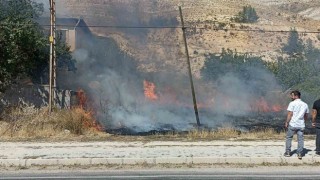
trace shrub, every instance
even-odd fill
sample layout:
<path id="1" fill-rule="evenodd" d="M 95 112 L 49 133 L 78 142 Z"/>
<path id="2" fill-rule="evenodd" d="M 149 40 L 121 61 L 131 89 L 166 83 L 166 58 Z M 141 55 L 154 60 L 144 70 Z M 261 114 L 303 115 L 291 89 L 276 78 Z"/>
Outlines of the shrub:
<path id="1" fill-rule="evenodd" d="M 232 19 L 236 22 L 243 23 L 252 23 L 257 22 L 257 21 L 259 18 L 254 8 L 250 6 L 244 6 L 242 11 L 240 11 L 236 17 Z"/>
<path id="2" fill-rule="evenodd" d="M 66 109 L 53 111 L 49 116 L 48 112 L 48 108 L 44 108 L 38 109 L 31 105 L 23 105 L 25 106 L 7 108 L 0 116 L 0 134 L 4 137 L 26 138 L 30 138 L 41 137 L 41 138 L 52 137 L 58 136 L 62 134 L 68 135 L 80 135 L 85 134 L 88 132 L 97 132 L 100 130 L 99 126 L 96 122 L 91 112 L 86 111 L 81 108 Z"/>

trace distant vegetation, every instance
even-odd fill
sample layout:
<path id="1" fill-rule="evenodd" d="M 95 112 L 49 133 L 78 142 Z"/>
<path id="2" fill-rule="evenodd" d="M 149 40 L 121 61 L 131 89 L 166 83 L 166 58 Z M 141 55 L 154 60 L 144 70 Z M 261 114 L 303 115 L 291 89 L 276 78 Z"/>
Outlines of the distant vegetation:
<path id="1" fill-rule="evenodd" d="M 236 78 L 242 82 L 244 86 L 248 86 L 248 93 L 257 93 L 262 95 L 266 93 L 266 89 L 261 75 L 262 71 L 268 71 L 266 67 L 265 62 L 259 57 L 250 56 L 250 54 L 239 54 L 236 50 L 226 49 L 222 49 L 222 53 L 219 55 L 215 54 L 211 54 L 207 55 L 206 60 L 202 69 L 201 70 L 201 74 L 204 79 L 215 84 L 219 84 L 222 77 L 227 76 L 231 76 Z M 253 86 L 252 84 L 257 84 Z"/>
<path id="2" fill-rule="evenodd" d="M 320 82 L 316 79 L 319 79 L 320 61 L 320 49 L 315 48 L 312 42 L 310 39 L 303 43 L 302 39 L 299 38 L 298 32 L 294 29 L 292 29 L 289 36 L 287 44 L 284 45 L 282 49 L 284 53 L 288 55 L 288 57 L 278 57 L 277 64 L 276 68 L 272 69 L 272 71 L 280 82 L 284 89 L 298 89 L 308 94 L 310 101 L 316 98 L 320 97 Z"/>
<path id="3" fill-rule="evenodd" d="M 290 32 L 287 44 L 284 45 L 281 50 L 287 54 L 291 56 L 295 56 L 299 55 L 301 56 L 304 50 L 304 45 L 302 40 L 300 38 L 299 40 L 299 35 L 295 28 L 292 28 Z"/>
<path id="4" fill-rule="evenodd" d="M 311 40 L 309 40 L 304 44 L 297 31 L 293 28 L 290 32 L 288 42 L 281 48 L 285 56 L 278 57 L 277 61 L 273 62 L 264 62 L 261 57 L 254 57 L 247 54 L 239 55 L 235 49 L 235 51 L 222 49 L 222 53 L 219 55 L 213 54 L 209 54 L 206 58 L 203 68 L 201 70 L 201 74 L 204 79 L 211 82 L 217 83 L 219 78 L 229 73 L 233 74 L 244 82 L 249 84 L 255 81 L 258 76 L 250 72 L 254 68 L 259 68 L 271 72 L 275 77 L 284 90 L 291 89 L 298 89 L 307 94 L 306 98 L 310 101 L 314 100 L 320 96 L 320 77 L 319 73 L 320 67 L 320 49 L 315 48 Z M 263 92 L 263 89 L 257 88 L 258 92 Z"/>
<path id="5" fill-rule="evenodd" d="M 254 8 L 250 6 L 244 6 L 242 11 L 239 12 L 233 20 L 236 22 L 243 23 L 253 23 L 257 22 L 257 21 L 259 18 Z"/>
<path id="6" fill-rule="evenodd" d="M 263 67 L 263 62 L 260 57 L 250 57 L 249 54 L 238 54 L 236 50 L 234 51 L 230 49 L 224 49 L 223 47 L 221 55 L 214 54 L 210 54 L 206 56 L 207 59 L 202 70 L 202 74 L 205 79 L 215 81 L 226 74 L 231 72 L 238 75 L 245 80 L 251 79 L 250 75 L 245 71 L 248 71 L 247 67 Z"/>
<path id="7" fill-rule="evenodd" d="M 0 92 L 2 92 L 11 84 L 22 78 L 29 77 L 35 82 L 39 81 L 41 75 L 48 74 L 49 47 L 48 36 L 45 32 L 34 20 L 43 13 L 43 5 L 30 0 L 1 0 L 0 3 L 0 78 Z M 64 66 L 74 63 L 72 59 L 68 48 L 65 44 L 58 41 L 57 46 L 58 65 Z"/>

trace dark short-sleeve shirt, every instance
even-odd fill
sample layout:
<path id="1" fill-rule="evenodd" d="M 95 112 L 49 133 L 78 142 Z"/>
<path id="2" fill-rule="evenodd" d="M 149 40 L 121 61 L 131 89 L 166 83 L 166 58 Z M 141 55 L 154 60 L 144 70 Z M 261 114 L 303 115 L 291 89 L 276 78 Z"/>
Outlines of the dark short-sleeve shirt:
<path id="1" fill-rule="evenodd" d="M 315 101 L 313 105 L 312 109 L 315 109 L 317 111 L 316 122 L 316 127 L 320 128 L 320 99 L 319 99 Z"/>

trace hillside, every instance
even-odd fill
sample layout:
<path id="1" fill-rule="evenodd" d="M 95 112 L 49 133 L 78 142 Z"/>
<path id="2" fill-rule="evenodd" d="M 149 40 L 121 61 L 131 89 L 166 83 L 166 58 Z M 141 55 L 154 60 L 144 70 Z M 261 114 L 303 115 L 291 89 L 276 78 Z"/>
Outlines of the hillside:
<path id="1" fill-rule="evenodd" d="M 236 49 L 240 53 L 248 52 L 254 55 L 262 56 L 267 60 L 273 60 L 282 53 L 279 50 L 283 44 L 287 41 L 288 33 L 283 31 L 288 31 L 294 26 L 299 32 L 320 31 L 320 1 L 312 0 L 201 0 L 197 1 L 185 0 L 141 0 L 137 1 L 123 0 L 95 0 L 89 1 L 67 0 L 61 0 L 58 5 L 62 8 L 58 12 L 59 16 L 76 17 L 83 17 L 89 26 L 97 25 L 116 26 L 150 26 L 150 24 L 157 26 L 161 26 L 160 20 L 170 20 L 174 19 L 179 23 L 180 19 L 178 9 L 179 4 L 182 8 L 186 26 L 193 27 L 188 30 L 187 34 L 189 49 L 189 53 L 191 57 L 192 68 L 195 75 L 199 76 L 199 71 L 203 64 L 205 54 L 210 53 L 220 53 L 222 48 Z M 101 36 L 112 37 L 123 51 L 141 62 L 139 68 L 145 71 L 160 71 L 167 68 L 173 68 L 179 71 L 186 70 L 186 64 L 184 48 L 181 29 L 162 29 L 158 28 L 150 29 L 125 29 L 113 28 L 91 27 L 90 29 L 97 35 Z M 250 5 L 255 8 L 260 18 L 257 23 L 251 24 L 243 24 L 231 22 L 230 18 L 237 14 L 246 5 Z M 315 33 L 301 33 L 300 36 L 304 40 L 311 39 L 316 47 L 320 47 L 319 34 Z M 170 24 L 164 21 L 164 24 L 168 26 L 179 26 L 179 24 Z M 216 30 L 218 29 L 228 29 L 226 30 Z"/>

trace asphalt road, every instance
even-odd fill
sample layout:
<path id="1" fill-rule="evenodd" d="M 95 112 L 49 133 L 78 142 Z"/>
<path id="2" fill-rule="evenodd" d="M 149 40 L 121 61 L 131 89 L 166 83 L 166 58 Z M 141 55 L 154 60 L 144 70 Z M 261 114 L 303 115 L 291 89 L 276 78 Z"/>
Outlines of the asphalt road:
<path id="1" fill-rule="evenodd" d="M 144 180 L 155 179 L 222 179 L 320 179 L 319 167 L 288 166 L 268 167 L 261 166 L 263 167 L 245 168 L 220 168 L 198 169 L 179 169 L 145 170 L 141 169 L 129 170 L 107 170 L 109 169 L 101 170 L 78 170 L 62 171 L 64 170 L 56 171 L 30 170 L 8 171 L 0 172 L 0 179 L 130 179 L 135 180 L 140 179 Z"/>

